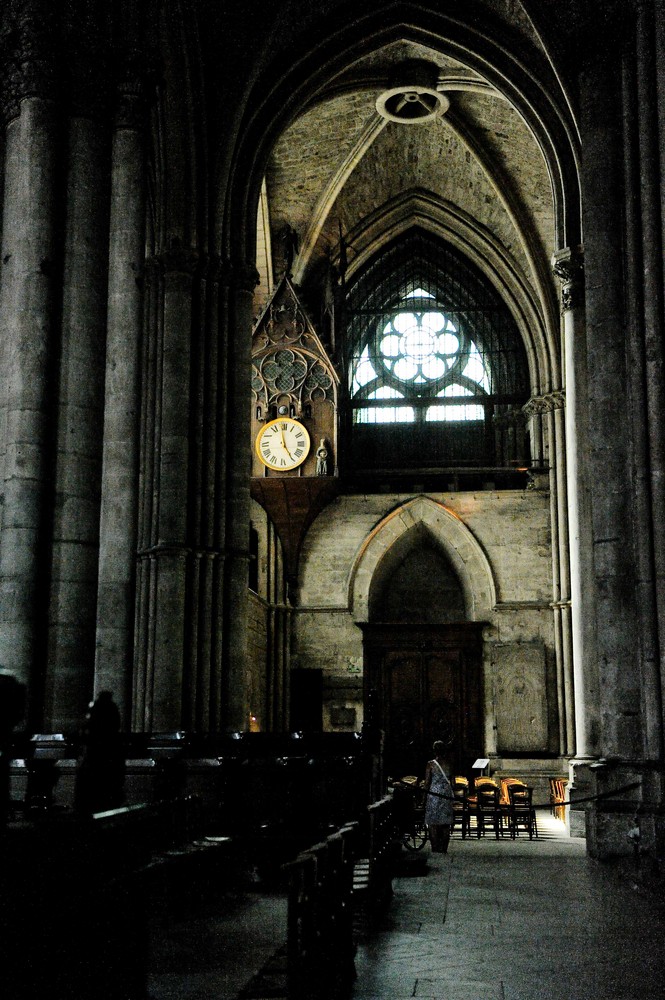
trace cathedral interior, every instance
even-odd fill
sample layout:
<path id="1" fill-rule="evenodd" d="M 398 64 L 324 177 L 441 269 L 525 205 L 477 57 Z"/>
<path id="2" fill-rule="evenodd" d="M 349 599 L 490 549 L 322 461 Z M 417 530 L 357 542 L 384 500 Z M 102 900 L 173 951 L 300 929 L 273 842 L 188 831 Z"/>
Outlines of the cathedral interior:
<path id="1" fill-rule="evenodd" d="M 519 776 L 542 798 L 565 788 L 567 831 L 595 858 L 632 857 L 635 845 L 656 864 L 665 854 L 664 677 L 665 647 L 665 302 L 663 287 L 665 139 L 664 0 L 435 0 L 431 2 L 207 0 L 5 0 L 0 10 L 0 471 L 0 641 L 4 813 L 18 840 L 47 811 L 52 820 L 195 795 L 215 824 L 252 837 L 265 821 L 288 826 L 289 809 L 310 834 L 351 819 L 404 775 L 422 776 L 434 739 L 444 740 L 454 775 Z M 86 784 L 86 763 L 102 760 L 97 789 Z M 121 787 L 113 782 L 113 753 L 125 762 Z"/>

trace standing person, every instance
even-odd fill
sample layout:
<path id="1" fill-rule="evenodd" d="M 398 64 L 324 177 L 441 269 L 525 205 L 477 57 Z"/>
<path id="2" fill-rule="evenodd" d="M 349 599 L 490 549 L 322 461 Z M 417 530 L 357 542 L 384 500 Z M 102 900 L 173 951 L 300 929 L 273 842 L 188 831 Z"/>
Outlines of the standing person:
<path id="1" fill-rule="evenodd" d="M 425 775 L 425 790 L 426 794 L 425 813 L 425 822 L 428 828 L 433 852 L 442 853 L 447 853 L 451 830 L 454 820 L 454 809 L 453 805 L 454 797 L 452 787 L 444 768 L 445 762 L 444 756 L 445 750 L 445 743 L 436 740 L 433 745 L 434 758 L 427 763 Z"/>
<path id="2" fill-rule="evenodd" d="M 101 691 L 95 700 L 89 704 L 83 735 L 84 751 L 77 768 L 75 795 L 77 809 L 83 812 L 96 812 L 118 808 L 123 805 L 124 797 L 125 765 L 124 747 L 120 732 L 121 720 L 120 713 L 110 691 Z"/>
<path id="3" fill-rule="evenodd" d="M 24 717 L 25 709 L 25 686 L 16 680 L 13 675 L 5 671 L 4 667 L 0 665 L 0 831 L 10 817 L 11 796 L 10 791 L 10 764 L 12 753 L 13 730 Z"/>

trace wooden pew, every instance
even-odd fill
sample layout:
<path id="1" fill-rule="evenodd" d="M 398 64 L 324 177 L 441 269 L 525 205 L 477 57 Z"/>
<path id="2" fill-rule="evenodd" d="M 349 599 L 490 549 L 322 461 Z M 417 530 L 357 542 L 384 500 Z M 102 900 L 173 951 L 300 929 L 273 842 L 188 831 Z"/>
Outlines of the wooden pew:
<path id="1" fill-rule="evenodd" d="M 397 830 L 391 795 L 365 808 L 360 821 L 347 824 L 334 833 L 300 853 L 283 867 L 288 882 L 286 944 L 285 953 L 278 953 L 241 992 L 242 1000 L 251 1000 L 268 995 L 291 1000 L 322 1000 L 343 995 L 355 977 L 355 935 L 357 910 L 371 915 L 388 902 L 392 894 L 392 878 L 396 858 Z"/>
<path id="2" fill-rule="evenodd" d="M 353 871 L 358 845 L 358 824 L 350 824 L 303 852 L 285 866 L 288 876 L 288 898 L 286 995 L 291 998 L 331 997 L 349 985 L 355 978 L 353 920 Z"/>

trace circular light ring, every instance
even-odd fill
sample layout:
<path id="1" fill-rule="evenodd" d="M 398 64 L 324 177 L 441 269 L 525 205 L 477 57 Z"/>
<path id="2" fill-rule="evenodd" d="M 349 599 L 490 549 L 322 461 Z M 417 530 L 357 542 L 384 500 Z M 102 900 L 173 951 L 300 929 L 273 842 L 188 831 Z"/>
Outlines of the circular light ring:
<path id="1" fill-rule="evenodd" d="M 376 108 L 380 115 L 387 120 L 403 124 L 422 124 L 433 120 L 447 111 L 450 103 L 446 96 L 434 88 L 425 86 L 409 86 L 404 85 L 384 91 L 376 100 Z"/>

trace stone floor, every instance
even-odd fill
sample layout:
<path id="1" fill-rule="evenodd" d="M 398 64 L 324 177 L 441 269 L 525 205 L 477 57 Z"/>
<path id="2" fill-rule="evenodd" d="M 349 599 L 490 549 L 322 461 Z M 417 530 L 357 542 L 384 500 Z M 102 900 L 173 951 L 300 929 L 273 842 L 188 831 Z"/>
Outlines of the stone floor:
<path id="1" fill-rule="evenodd" d="M 177 917 L 171 916 L 154 919 L 149 928 L 148 992 L 150 1000 L 236 1000 L 242 989 L 285 942 L 287 907 L 284 893 L 253 882 L 242 872 L 233 875 L 233 884 L 222 890 L 218 898 Z"/>
<path id="2" fill-rule="evenodd" d="M 524 1000 L 649 1000 L 665 997 L 665 925 L 663 904 L 624 874 L 586 857 L 584 841 L 556 836 L 556 821 L 542 819 L 540 840 L 453 840 L 448 855 L 430 855 L 425 876 L 396 880 L 393 904 L 379 927 L 360 946 L 356 962 L 358 978 L 352 993 L 353 1000 Z"/>
<path id="3" fill-rule="evenodd" d="M 448 855 L 432 855 L 427 844 L 412 875 L 395 878 L 392 905 L 371 931 L 361 932 L 356 960 L 357 977 L 349 1000 L 574 1000 L 649 1000 L 665 997 L 664 904 L 625 873 L 587 858 L 583 841 L 564 837 L 562 824 L 543 816 L 540 840 L 453 839 Z M 240 884 L 226 893 L 226 898 L 188 918 L 152 926 L 150 992 L 151 1000 L 236 1000 L 243 987 L 283 943 L 287 916 L 283 894 L 250 884 Z"/>

